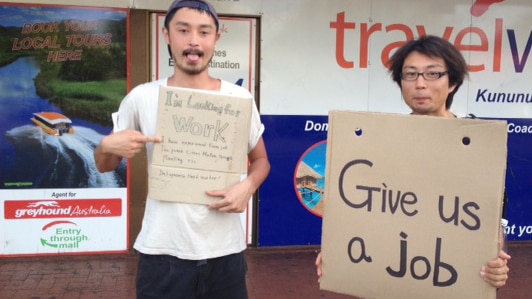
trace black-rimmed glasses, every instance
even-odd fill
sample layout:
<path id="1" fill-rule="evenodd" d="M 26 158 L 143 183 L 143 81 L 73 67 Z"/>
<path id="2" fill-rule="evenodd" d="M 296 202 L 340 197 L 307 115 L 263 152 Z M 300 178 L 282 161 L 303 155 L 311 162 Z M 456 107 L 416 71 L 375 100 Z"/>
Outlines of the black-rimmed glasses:
<path id="1" fill-rule="evenodd" d="M 401 79 L 405 80 L 406 81 L 413 81 L 417 80 L 420 75 L 426 80 L 429 81 L 433 81 L 438 79 L 448 74 L 448 71 L 442 72 L 438 72 L 430 71 L 428 72 L 405 72 L 400 74 Z"/>

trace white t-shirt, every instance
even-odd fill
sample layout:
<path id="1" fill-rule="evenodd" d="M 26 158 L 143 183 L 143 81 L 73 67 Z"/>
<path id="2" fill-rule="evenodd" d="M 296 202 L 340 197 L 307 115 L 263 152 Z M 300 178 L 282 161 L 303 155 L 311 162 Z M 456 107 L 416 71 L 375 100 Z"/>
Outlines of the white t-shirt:
<path id="1" fill-rule="evenodd" d="M 164 254 L 190 260 L 198 260 L 218 257 L 240 252 L 246 248 L 245 237 L 238 213 L 222 213 L 214 210 L 210 210 L 204 205 L 170 202 L 153 200 L 148 197 L 142 223 L 142 227 L 134 245 L 135 249 L 142 253 L 155 255 Z M 127 129 L 137 130 L 148 136 L 155 136 L 158 105 L 159 86 L 167 86 L 167 79 L 162 79 L 137 86 L 124 98 L 117 113 L 113 115 L 115 132 Z M 251 121 L 251 127 L 248 148 L 248 153 L 255 147 L 264 130 L 256 105 L 254 103 Z M 241 87 L 222 80 L 220 93 L 227 95 L 244 96 L 251 97 L 250 92 Z M 149 143 L 147 146 L 148 172 L 151 164 L 153 151 L 153 144 Z"/>

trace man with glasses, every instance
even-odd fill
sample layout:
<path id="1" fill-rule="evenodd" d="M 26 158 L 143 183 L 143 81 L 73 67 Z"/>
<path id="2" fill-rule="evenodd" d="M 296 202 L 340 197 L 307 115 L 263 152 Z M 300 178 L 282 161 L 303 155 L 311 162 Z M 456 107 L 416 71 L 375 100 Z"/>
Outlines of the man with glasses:
<path id="1" fill-rule="evenodd" d="M 457 117 L 450 111 L 454 96 L 468 74 L 468 67 L 461 53 L 450 42 L 435 36 L 426 36 L 408 42 L 394 53 L 389 62 L 389 67 L 392 78 L 398 84 L 405 102 L 412 111 L 411 114 L 453 118 Z M 507 263 L 511 257 L 502 249 L 504 241 L 501 232 L 501 248 L 499 257 L 481 267 L 480 276 L 491 285 L 498 288 L 504 286 L 508 277 L 509 270 Z M 322 264 L 321 254 L 317 255 L 316 262 L 318 278 L 322 275 L 321 263 Z"/>
<path id="2" fill-rule="evenodd" d="M 396 51 L 390 59 L 389 65 L 391 76 L 401 89 L 402 97 L 411 110 L 413 115 L 425 115 L 452 118 L 456 117 L 450 110 L 454 96 L 468 74 L 468 67 L 461 53 L 450 42 L 435 36 L 425 36 L 407 43 Z M 504 240 L 501 232 L 501 248 L 499 257 L 489 262 L 481 268 L 480 276 L 494 287 L 503 287 L 506 283 L 509 270 L 507 263 L 511 257 L 503 250 Z"/>
<path id="3" fill-rule="evenodd" d="M 462 84 L 468 73 L 468 67 L 461 53 L 450 43 L 435 36 L 429 36 L 411 41 L 398 50 L 390 59 L 389 65 L 392 78 L 400 88 L 404 99 L 414 115 L 423 115 L 447 117 L 456 117 L 449 110 L 452 104 L 454 95 Z"/>

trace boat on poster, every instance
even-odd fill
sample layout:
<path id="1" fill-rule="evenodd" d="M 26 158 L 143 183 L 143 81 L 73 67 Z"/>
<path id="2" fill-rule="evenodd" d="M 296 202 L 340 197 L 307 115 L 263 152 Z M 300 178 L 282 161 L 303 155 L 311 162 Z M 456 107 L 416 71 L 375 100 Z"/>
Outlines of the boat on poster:
<path id="1" fill-rule="evenodd" d="M 33 113 L 34 117 L 30 119 L 47 133 L 51 135 L 57 136 L 61 136 L 65 133 L 72 134 L 74 133 L 74 129 L 72 127 L 72 121 L 67 117 L 60 113 L 56 112 L 42 112 L 38 113 Z"/>

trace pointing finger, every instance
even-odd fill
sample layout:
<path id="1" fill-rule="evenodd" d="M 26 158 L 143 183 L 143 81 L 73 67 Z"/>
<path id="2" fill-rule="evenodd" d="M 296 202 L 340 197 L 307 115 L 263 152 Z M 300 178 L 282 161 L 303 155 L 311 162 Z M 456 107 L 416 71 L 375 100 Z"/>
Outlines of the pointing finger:
<path id="1" fill-rule="evenodd" d="M 159 137 L 155 137 L 147 136 L 146 138 L 146 142 L 150 142 L 157 143 L 161 142 L 161 139 Z"/>
<path id="2" fill-rule="evenodd" d="M 156 143 L 160 142 L 161 141 L 160 138 L 156 137 L 146 136 L 142 136 L 138 141 L 138 142 L 147 143 L 151 142 Z"/>

